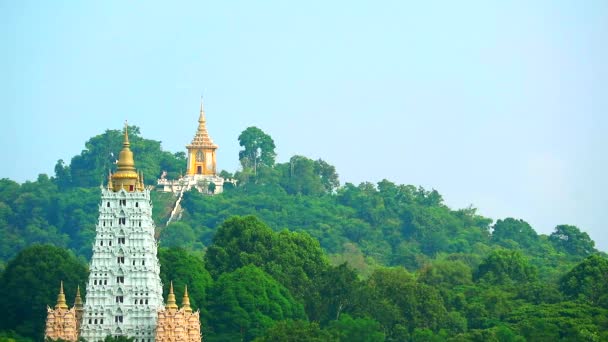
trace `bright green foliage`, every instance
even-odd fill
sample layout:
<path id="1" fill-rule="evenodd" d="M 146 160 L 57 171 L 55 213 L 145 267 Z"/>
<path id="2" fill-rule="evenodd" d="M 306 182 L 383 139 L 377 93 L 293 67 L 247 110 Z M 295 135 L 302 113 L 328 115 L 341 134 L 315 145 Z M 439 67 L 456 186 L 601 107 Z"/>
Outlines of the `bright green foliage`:
<path id="1" fill-rule="evenodd" d="M 28 338 L 23 337 L 13 332 L 0 332 L 0 342 L 33 342 L 33 340 Z"/>
<path id="2" fill-rule="evenodd" d="M 311 288 L 305 299 L 306 311 L 310 320 L 320 322 L 324 324 L 332 320 L 338 319 L 343 312 L 348 312 L 352 310 L 356 300 L 357 292 L 360 291 L 362 285 L 358 279 L 356 273 L 352 270 L 348 268 L 346 263 L 338 266 L 325 269 L 317 278 L 312 285 Z"/>
<path id="3" fill-rule="evenodd" d="M 396 341 L 405 339 L 417 328 L 427 328 L 433 331 L 437 331 L 446 323 L 447 313 L 441 297 L 436 289 L 417 282 L 412 275 L 402 268 L 380 268 L 374 272 L 367 282 L 367 287 L 360 292 L 357 301 L 357 306 L 354 312 L 363 316 L 368 315 L 380 323 L 387 335 L 387 340 Z"/>
<path id="4" fill-rule="evenodd" d="M 269 329 L 267 331 L 264 336 L 256 338 L 254 342 L 324 342 L 338 342 L 337 338 L 332 336 L 329 332 L 320 328 L 318 323 L 299 320 L 288 320 L 284 321 L 280 321 L 275 324 Z"/>
<path id="5" fill-rule="evenodd" d="M 532 248 L 536 246 L 538 242 L 538 235 L 526 221 L 511 218 L 507 218 L 503 220 L 498 220 L 493 227 L 492 240 L 505 247 L 513 247 Z M 515 245 L 511 246 L 511 243 L 515 243 Z"/>
<path id="6" fill-rule="evenodd" d="M 321 159 L 314 161 L 303 156 L 296 156 L 292 157 L 288 163 L 281 164 L 277 164 L 275 168 L 279 174 L 278 184 L 289 194 L 293 194 L 310 195 L 314 196 L 331 193 L 338 188 L 339 184 L 338 176 L 334 167 Z"/>
<path id="7" fill-rule="evenodd" d="M 380 342 L 385 340 L 385 336 L 379 323 L 373 319 L 367 318 L 353 318 L 346 314 L 340 316 L 340 320 L 334 320 L 329 324 L 328 329 L 338 341 L 351 342 Z"/>
<path id="8" fill-rule="evenodd" d="M 244 170 L 245 169 L 251 169 L 255 175 L 259 167 L 272 167 L 274 164 L 276 155 L 275 150 L 275 145 L 273 139 L 259 128 L 252 126 L 244 130 L 238 137 L 239 145 L 244 148 L 239 153 L 239 159 Z"/>
<path id="9" fill-rule="evenodd" d="M 276 321 L 288 319 L 301 319 L 305 317 L 303 307 L 299 302 L 294 299 L 287 289 L 259 268 L 249 264 L 232 272 L 222 274 L 212 288 L 209 305 L 210 317 L 210 340 L 242 340 L 249 341 L 263 334 Z"/>
<path id="10" fill-rule="evenodd" d="M 591 239 L 587 233 L 579 230 L 576 226 L 566 225 L 560 225 L 555 228 L 555 231 L 551 234 L 549 238 L 551 242 L 556 248 L 558 250 L 574 255 L 585 257 L 598 251 L 594 247 L 595 243 Z"/>
<path id="11" fill-rule="evenodd" d="M 156 224 L 157 228 L 165 224 L 169 218 L 172 210 L 174 206 L 176 199 L 173 193 L 167 193 L 156 191 L 150 191 L 152 206 L 152 217 Z"/>
<path id="12" fill-rule="evenodd" d="M 564 294 L 570 298 L 575 299 L 580 299 L 593 305 L 599 305 L 608 309 L 608 259 L 596 254 L 588 257 L 576 266 L 569 272 L 563 276 L 560 282 L 560 287 Z"/>
<path id="13" fill-rule="evenodd" d="M 570 302 L 564 302 L 557 304 L 529 305 L 523 305 L 514 309 L 506 319 L 527 341 L 606 341 L 608 337 L 608 310 Z"/>
<path id="14" fill-rule="evenodd" d="M 106 130 L 104 133 L 91 138 L 85 144 L 85 148 L 80 155 L 73 157 L 69 166 L 65 166 L 60 159 L 55 168 L 57 184 L 62 187 L 73 186 L 89 187 L 96 186 L 106 181 L 109 170 L 115 170 L 115 162 L 122 147 L 123 137 L 123 130 Z M 153 184 L 163 170 L 168 172 L 168 178 L 177 178 L 180 172 L 185 169 L 186 163 L 185 153 L 181 152 L 174 154 L 161 150 L 161 142 L 141 138 L 139 128 L 135 126 L 129 126 L 129 135 L 130 147 L 136 157 L 136 166 L 138 170 L 143 171 L 146 184 Z"/>
<path id="15" fill-rule="evenodd" d="M 166 298 L 169 291 L 170 282 L 173 281 L 176 298 L 179 304 L 183 296 L 185 284 L 187 284 L 191 307 L 195 310 L 200 308 L 203 316 L 207 313 L 204 304 L 207 299 L 207 294 L 212 284 L 212 280 L 204 265 L 202 256 L 196 254 L 180 248 L 160 248 L 158 254 L 160 265 L 160 276 L 164 286 L 163 288 L 164 298 Z"/>
<path id="16" fill-rule="evenodd" d="M 435 287 L 452 288 L 456 286 L 469 285 L 472 283 L 472 272 L 471 268 L 461 261 L 438 260 L 420 269 L 419 281 Z"/>
<path id="17" fill-rule="evenodd" d="M 480 265 L 474 277 L 478 280 L 482 280 L 489 283 L 496 284 L 519 283 L 532 281 L 536 279 L 536 270 L 530 265 L 528 261 L 519 251 L 499 249 L 490 254 Z"/>
<path id="18" fill-rule="evenodd" d="M 254 265 L 261 268 L 289 289 L 296 298 L 303 298 L 312 284 L 314 279 L 328 266 L 327 260 L 317 241 L 305 233 L 283 231 L 276 233 L 254 216 L 246 217 L 233 217 L 224 222 L 217 231 L 212 244 L 208 249 L 205 258 L 207 268 L 214 278 L 225 272 L 229 272 L 246 265 Z"/>
<path id="19" fill-rule="evenodd" d="M 161 246 L 166 247 L 173 247 L 194 248 L 195 244 L 199 245 L 197 249 L 201 250 L 203 246 L 195 241 L 197 240 L 193 230 L 188 223 L 180 222 L 173 222 L 162 229 L 160 235 L 160 242 Z"/>
<path id="20" fill-rule="evenodd" d="M 13 330 L 21 335 L 38 340 L 42 339 L 47 305 L 53 307 L 56 303 L 60 282 L 63 281 L 67 301 L 70 303 L 74 300 L 77 286 L 80 285 L 83 293 L 86 289 L 85 285 L 88 275 L 86 268 L 73 254 L 64 249 L 49 245 L 34 245 L 23 250 L 12 260 L 8 264 L 0 279 L 0 310 L 3 314 L 0 324 L 0 330 Z"/>

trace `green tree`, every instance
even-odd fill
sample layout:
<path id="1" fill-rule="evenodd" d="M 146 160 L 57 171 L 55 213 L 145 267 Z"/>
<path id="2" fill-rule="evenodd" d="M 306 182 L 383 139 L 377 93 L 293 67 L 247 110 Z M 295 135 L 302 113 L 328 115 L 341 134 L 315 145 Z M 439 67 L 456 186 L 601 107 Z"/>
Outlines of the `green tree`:
<path id="1" fill-rule="evenodd" d="M 608 259 L 597 254 L 588 257 L 561 278 L 560 283 L 560 288 L 565 295 L 572 299 L 581 299 L 593 305 L 600 305 L 608 309 Z"/>
<path id="2" fill-rule="evenodd" d="M 81 284 L 81 291 L 86 290 L 85 284 L 88 277 L 87 268 L 73 254 L 64 249 L 49 245 L 34 245 L 23 250 L 12 260 L 8 264 L 0 279 L 0 304 L 0 310 L 4 313 L 0 323 L 0 330 L 13 330 L 21 335 L 42 341 L 47 305 L 54 306 L 56 302 L 60 282 L 64 281 L 64 289 L 69 302 L 75 295 L 77 286 Z"/>
<path id="3" fill-rule="evenodd" d="M 239 145 L 244 148 L 239 153 L 239 159 L 242 165 L 243 169 L 252 169 L 254 174 L 257 174 L 257 171 L 260 166 L 265 166 L 270 167 L 274 166 L 275 159 L 276 155 L 274 142 L 272 138 L 260 129 L 254 126 L 251 126 L 244 130 L 238 137 Z"/>
<path id="4" fill-rule="evenodd" d="M 480 265 L 475 275 L 476 280 L 482 280 L 494 284 L 506 284 L 530 282 L 536 279 L 536 271 L 534 267 L 530 265 L 528 260 L 518 251 L 499 249 L 490 254 Z"/>
<path id="5" fill-rule="evenodd" d="M 407 339 L 409 335 L 416 328 L 427 328 L 433 331 L 437 331 L 446 323 L 447 313 L 443 301 L 437 290 L 429 286 L 416 282 L 414 276 L 402 268 L 380 268 L 375 270 L 366 283 L 366 287 L 359 292 L 357 299 L 357 305 L 353 313 L 363 316 L 369 316 L 379 322 L 386 333 L 387 340 L 396 341 Z"/>
<path id="6" fill-rule="evenodd" d="M 196 236 L 193 230 L 190 225 L 184 222 L 172 222 L 167 226 L 162 229 L 160 235 L 160 244 L 164 247 L 179 247 L 192 248 L 196 240 Z"/>
<path id="7" fill-rule="evenodd" d="M 494 226 L 493 225 L 492 240 L 493 240 L 499 243 L 508 243 L 508 241 L 514 241 L 524 248 L 528 248 L 535 247 L 538 243 L 538 235 L 528 223 L 522 220 L 518 220 L 511 218 L 507 218 L 503 220 L 498 220 Z"/>
<path id="8" fill-rule="evenodd" d="M 160 275 L 163 286 L 163 291 L 166 299 L 169 290 L 170 282 L 173 282 L 177 300 L 182 299 L 185 287 L 187 284 L 191 305 L 194 310 L 200 309 L 203 317 L 206 317 L 206 308 L 204 305 L 207 299 L 207 294 L 212 284 L 212 280 L 203 263 L 202 257 L 186 250 L 181 248 L 161 248 L 158 253 L 160 265 Z"/>
<path id="9" fill-rule="evenodd" d="M 329 323 L 328 330 L 336 337 L 338 341 L 351 342 L 372 342 L 376 341 L 380 342 L 385 340 L 385 336 L 379 323 L 371 318 L 354 318 L 346 314 L 340 316 L 340 320 L 335 320 Z"/>
<path id="10" fill-rule="evenodd" d="M 287 289 L 259 268 L 249 264 L 232 272 L 222 274 L 212 288 L 209 305 L 210 317 L 209 327 L 216 340 L 241 340 L 250 341 L 262 334 L 277 321 L 288 319 L 301 319 L 305 318 L 303 306 L 293 298 Z"/>
<path id="11" fill-rule="evenodd" d="M 468 285 L 472 284 L 472 272 L 471 268 L 461 261 L 437 260 L 421 269 L 419 275 L 418 280 L 424 283 L 435 287 L 452 288 L 456 286 Z"/>
<path id="12" fill-rule="evenodd" d="M 283 320 L 275 323 L 272 327 L 268 329 L 264 335 L 255 339 L 255 342 L 275 342 L 279 341 L 284 342 L 327 342 L 338 341 L 336 337 L 332 336 L 328 331 L 321 329 L 318 323 L 314 322 L 309 322 L 302 320 Z"/>
<path id="13" fill-rule="evenodd" d="M 91 138 L 85 144 L 85 149 L 78 155 L 72 158 L 69 168 L 72 185 L 88 187 L 97 186 L 107 179 L 108 171 L 115 169 L 115 162 L 121 149 L 124 135 L 122 130 L 106 130 L 104 133 Z M 160 141 L 145 139 L 140 136 L 140 129 L 136 126 L 129 126 L 128 129 L 131 148 L 135 156 L 137 169 L 144 173 L 145 184 L 154 184 L 161 171 L 167 171 L 170 177 L 175 177 L 181 170 L 185 169 L 186 158 L 184 153 L 173 154 L 162 150 Z M 58 179 L 62 180 L 66 177 L 60 177 L 64 171 L 59 170 Z M 57 166 L 61 167 L 59 161 Z"/>
<path id="14" fill-rule="evenodd" d="M 225 272 L 229 272 L 246 265 L 254 265 L 261 268 L 289 289 L 296 298 L 304 298 L 313 281 L 328 265 L 327 259 L 317 241 L 305 233 L 291 232 L 285 230 L 278 233 L 273 232 L 268 226 L 254 216 L 233 217 L 225 221 L 218 229 L 205 255 L 205 261 L 209 271 L 215 279 Z"/>
<path id="15" fill-rule="evenodd" d="M 595 243 L 586 232 L 583 232 L 575 226 L 567 225 L 558 225 L 550 236 L 549 239 L 556 249 L 560 250 L 575 256 L 585 257 L 598 251 L 594 248 Z"/>

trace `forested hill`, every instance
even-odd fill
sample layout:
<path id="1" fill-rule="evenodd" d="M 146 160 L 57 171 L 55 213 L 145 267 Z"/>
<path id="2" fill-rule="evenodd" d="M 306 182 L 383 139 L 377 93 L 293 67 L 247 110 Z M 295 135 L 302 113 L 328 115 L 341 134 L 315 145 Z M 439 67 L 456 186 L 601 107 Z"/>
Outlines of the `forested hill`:
<path id="1" fill-rule="evenodd" d="M 273 139 L 261 130 L 250 126 L 239 135 L 241 169 L 233 173 L 222 171 L 222 176 L 237 179 L 237 186 L 227 185 L 223 194 L 211 196 L 194 191 L 184 194 L 182 219 L 164 227 L 175 200 L 172 194 L 153 192 L 154 216 L 160 235 L 163 280 L 178 279 L 192 283 L 195 303 L 202 309 L 207 340 L 279 340 L 286 332 L 323 340 L 355 341 L 357 337 L 372 341 L 455 341 L 584 340 L 593 341 L 608 340 L 608 261 L 585 232 L 572 225 L 558 225 L 550 235 L 539 234 L 521 218 L 490 219 L 476 214 L 475 208 L 453 209 L 445 205 L 439 192 L 383 180 L 378 183 L 340 184 L 336 169 L 328 162 L 295 155 L 285 163 L 276 163 Z M 32 248 L 51 248 L 31 245 L 42 243 L 60 247 L 59 251 L 36 251 L 51 258 L 70 249 L 71 268 L 83 267 L 90 256 L 99 206 L 99 186 L 105 179 L 121 146 L 121 131 L 109 130 L 88 140 L 82 153 L 68 163 L 58 160 L 54 176 L 40 175 L 36 181 L 19 184 L 8 179 L 0 180 L 0 266 L 5 269 L 0 279 L 0 293 L 23 287 L 15 279 Z M 142 138 L 137 127 L 130 127 L 130 138 L 138 169 L 146 174 L 146 183 L 152 187 L 163 169 L 170 178 L 176 178 L 185 168 L 185 154 L 162 151 L 160 142 Z M 37 336 L 40 322 L 38 315 L 25 326 L 10 320 L 0 323 L 0 330 L 15 330 L 24 336 Z M 247 298 L 263 298 L 282 305 L 239 308 Z M 0 311 L 9 312 L 13 305 L 0 298 Z M 223 293 L 230 283 L 241 292 Z M 189 264 L 179 264 L 179 258 L 190 260 Z M 71 277 L 73 284 L 84 281 Z"/>

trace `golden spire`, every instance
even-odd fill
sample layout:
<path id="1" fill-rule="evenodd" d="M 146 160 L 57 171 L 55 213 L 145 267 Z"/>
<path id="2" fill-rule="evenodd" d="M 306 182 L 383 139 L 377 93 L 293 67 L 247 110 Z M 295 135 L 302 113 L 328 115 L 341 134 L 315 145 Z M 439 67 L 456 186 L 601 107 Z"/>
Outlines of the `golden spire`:
<path id="1" fill-rule="evenodd" d="M 200 108 L 199 123 L 199 128 L 201 124 L 205 125 L 204 124 L 206 120 L 205 116 L 204 107 L 203 96 L 201 96 Z"/>
<path id="2" fill-rule="evenodd" d="M 125 123 L 123 143 L 123 147 L 119 155 L 119 159 L 117 163 L 117 171 L 112 176 L 112 187 L 114 191 L 118 191 L 123 188 L 127 191 L 131 192 L 138 188 L 138 175 L 135 168 L 133 153 L 130 149 L 130 145 L 128 135 L 128 126 L 126 121 Z"/>
<path id="3" fill-rule="evenodd" d="M 185 285 L 184 295 L 182 301 L 182 308 L 187 312 L 192 312 L 192 308 L 190 306 L 190 301 L 189 299 L 187 285 Z"/>
<path id="4" fill-rule="evenodd" d="M 173 288 L 173 284 L 171 280 L 169 293 L 168 295 L 166 309 L 169 310 L 177 310 L 178 306 L 176 305 L 176 301 Z"/>
<path id="5" fill-rule="evenodd" d="M 211 138 L 208 133 L 206 126 L 206 118 L 204 108 L 203 98 L 201 96 L 200 112 L 198 121 L 199 123 L 197 130 L 193 139 L 190 145 L 187 145 L 187 148 L 205 148 L 216 149 L 219 147 L 214 144 Z"/>
<path id="6" fill-rule="evenodd" d="M 130 144 L 128 134 L 128 126 L 126 121 L 125 123 L 123 143 L 123 148 L 119 155 L 119 159 L 117 163 L 118 168 L 118 172 L 123 171 L 135 171 L 135 166 L 133 158 L 133 154 L 130 148 Z"/>
<path id="7" fill-rule="evenodd" d="M 63 281 L 61 281 L 60 286 L 60 291 L 57 298 L 57 303 L 55 307 L 55 309 L 68 309 L 68 306 L 67 306 L 64 292 L 63 287 Z"/>
<path id="8" fill-rule="evenodd" d="M 79 286 L 78 284 L 75 300 L 74 306 L 76 309 L 77 310 L 83 310 L 83 303 L 80 292 Z"/>

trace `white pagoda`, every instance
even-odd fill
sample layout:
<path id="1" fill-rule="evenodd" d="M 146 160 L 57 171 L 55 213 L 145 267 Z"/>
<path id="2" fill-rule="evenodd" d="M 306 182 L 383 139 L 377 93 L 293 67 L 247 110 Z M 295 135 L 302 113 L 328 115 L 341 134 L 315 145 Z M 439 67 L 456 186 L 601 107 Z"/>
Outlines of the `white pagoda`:
<path id="1" fill-rule="evenodd" d="M 86 300 L 79 334 L 89 342 L 102 341 L 107 335 L 133 337 L 138 342 L 150 342 L 155 340 L 158 312 L 164 310 L 159 263 L 157 257 L 157 244 L 154 236 L 155 226 L 152 217 L 152 209 L 149 190 L 145 189 L 142 175 L 136 171 L 133 156 L 128 138 L 127 126 L 125 128 L 123 146 L 117 164 L 117 171 L 110 175 L 107 188 L 101 188 L 101 200 L 88 282 Z"/>

